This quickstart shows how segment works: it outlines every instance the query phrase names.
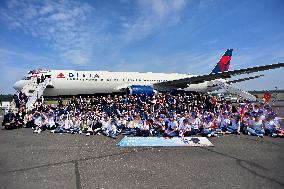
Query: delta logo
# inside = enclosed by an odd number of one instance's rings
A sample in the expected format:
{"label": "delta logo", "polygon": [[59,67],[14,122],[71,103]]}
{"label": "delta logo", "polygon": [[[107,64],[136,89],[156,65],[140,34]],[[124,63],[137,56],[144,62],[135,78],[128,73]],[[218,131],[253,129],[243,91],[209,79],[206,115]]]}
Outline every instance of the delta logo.
{"label": "delta logo", "polygon": [[63,73],[59,73],[57,76],[57,78],[65,78],[64,74]]}

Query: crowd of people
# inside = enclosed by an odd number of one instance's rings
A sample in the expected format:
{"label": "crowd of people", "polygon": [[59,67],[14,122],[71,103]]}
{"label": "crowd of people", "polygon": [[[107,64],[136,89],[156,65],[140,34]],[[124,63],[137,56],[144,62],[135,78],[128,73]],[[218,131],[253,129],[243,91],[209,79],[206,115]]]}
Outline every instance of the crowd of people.
{"label": "crowd of people", "polygon": [[267,102],[253,102],[245,101],[241,103],[232,103],[224,100],[217,100],[216,97],[206,94],[189,94],[185,93],[176,95],[168,94],[157,94],[153,96],[149,96],[141,94],[133,96],[129,95],[110,95],[98,97],[88,96],[86,98],[76,97],[71,98],[68,103],[64,103],[62,98],[58,98],[58,105],[48,105],[37,100],[33,110],[26,111],[25,106],[25,95],[21,93],[20,102],[16,109],[8,111],[5,115],[2,125],[7,129],[13,129],[21,127],[32,128],[34,133],[39,133],[48,130],[53,133],[69,133],[73,134],[78,133],[88,135],[98,135],[102,134],[114,138],[121,134],[127,135],[142,136],[175,137],[182,137],[195,135],[199,135],[208,137],[219,136],[225,134],[245,134],[260,137],[267,135],[273,137],[279,137],[284,136],[284,131],[280,125],[280,121],[273,109]]}

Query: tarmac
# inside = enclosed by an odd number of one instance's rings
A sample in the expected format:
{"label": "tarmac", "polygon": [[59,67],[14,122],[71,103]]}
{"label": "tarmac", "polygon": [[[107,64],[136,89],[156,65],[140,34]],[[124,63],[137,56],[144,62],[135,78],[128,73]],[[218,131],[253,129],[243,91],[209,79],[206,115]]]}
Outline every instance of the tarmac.
{"label": "tarmac", "polygon": [[[284,138],[274,138],[268,137],[260,138],[243,135],[226,135],[219,138],[209,138],[215,147],[121,147],[115,146],[123,136],[113,139],[102,136],[88,136],[76,134],[53,134],[46,131],[39,134],[33,133],[31,129],[22,128],[14,130],[0,130],[0,188],[26,188],[30,189],[47,188],[74,188],[78,189],[85,188],[219,188],[284,188]],[[284,116],[284,109],[279,109],[280,113]]]}

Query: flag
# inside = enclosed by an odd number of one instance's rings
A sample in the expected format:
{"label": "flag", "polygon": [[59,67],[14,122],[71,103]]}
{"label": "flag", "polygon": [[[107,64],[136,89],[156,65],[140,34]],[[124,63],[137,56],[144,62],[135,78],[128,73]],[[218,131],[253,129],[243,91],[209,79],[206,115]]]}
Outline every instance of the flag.
{"label": "flag", "polygon": [[271,95],[267,92],[265,92],[263,98],[264,101],[267,102],[270,100]]}

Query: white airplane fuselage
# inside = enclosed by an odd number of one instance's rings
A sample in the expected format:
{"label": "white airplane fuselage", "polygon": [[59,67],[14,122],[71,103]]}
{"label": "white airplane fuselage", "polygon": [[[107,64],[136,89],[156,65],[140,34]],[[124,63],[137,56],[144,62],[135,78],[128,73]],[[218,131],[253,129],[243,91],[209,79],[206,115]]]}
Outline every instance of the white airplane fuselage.
{"label": "white airplane fuselage", "polygon": [[[46,72],[40,72],[35,75],[31,74],[27,75],[26,79],[18,81],[14,85],[15,90],[21,90],[24,85],[28,83],[30,78],[41,77],[42,75],[50,78],[50,86],[44,90],[44,96],[76,95],[81,94],[109,93],[121,92],[125,89],[132,85],[151,86],[156,83],[191,77],[195,75],[186,74],[170,73],[171,74],[163,73],[155,73],[149,72],[145,73],[133,72],[119,72],[97,71],[86,71],[64,70],[50,70]],[[219,89],[219,87],[208,87],[208,82],[204,82],[199,84],[191,84],[186,88],[182,90],[186,91],[205,92],[213,91]]]}

